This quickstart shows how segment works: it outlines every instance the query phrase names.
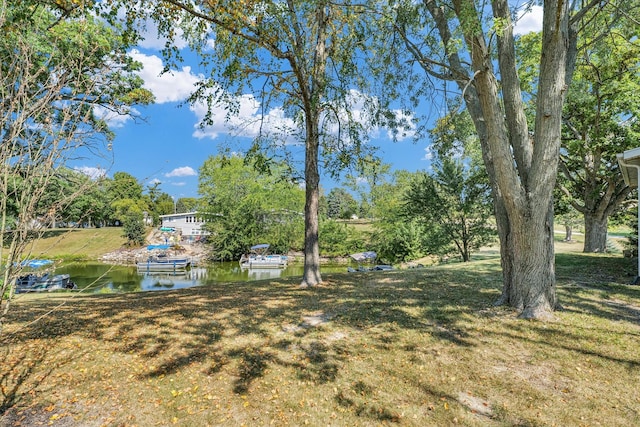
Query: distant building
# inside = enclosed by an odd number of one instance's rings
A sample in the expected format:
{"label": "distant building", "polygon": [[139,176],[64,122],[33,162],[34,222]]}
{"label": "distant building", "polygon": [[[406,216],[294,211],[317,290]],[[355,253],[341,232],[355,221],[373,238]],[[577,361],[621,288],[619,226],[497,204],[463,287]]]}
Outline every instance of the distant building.
{"label": "distant building", "polygon": [[174,232],[181,237],[182,240],[187,240],[191,241],[198,240],[203,236],[210,234],[202,228],[206,221],[196,212],[188,212],[186,213],[181,213],[164,215],[160,215],[161,225],[161,230],[170,232]]}

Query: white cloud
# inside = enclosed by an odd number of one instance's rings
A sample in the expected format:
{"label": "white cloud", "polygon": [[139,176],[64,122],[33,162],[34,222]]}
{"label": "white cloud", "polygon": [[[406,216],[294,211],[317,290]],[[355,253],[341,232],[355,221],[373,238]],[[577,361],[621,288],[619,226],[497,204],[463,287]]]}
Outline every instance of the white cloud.
{"label": "white cloud", "polygon": [[425,160],[429,161],[433,159],[434,158],[434,154],[433,150],[431,146],[428,146],[424,148],[425,154],[421,160]]}
{"label": "white cloud", "polygon": [[[139,28],[143,28],[142,35],[143,39],[138,43],[140,47],[148,49],[160,50],[164,48],[167,41],[167,38],[159,36],[158,26],[151,18],[140,23]],[[186,47],[187,43],[183,37],[183,31],[178,25],[174,25],[173,29],[176,33],[173,43],[179,49]]]}
{"label": "white cloud", "polygon": [[[400,125],[395,137],[397,141],[401,141],[415,137],[416,129],[416,125],[413,120],[413,117],[400,110],[395,110],[394,113],[396,119]],[[392,131],[388,129],[387,133],[388,139],[393,139],[394,136]]]}
{"label": "white cloud", "polygon": [[149,186],[150,185],[160,184],[163,182],[157,178],[155,178],[148,181]]}
{"label": "white cloud", "polygon": [[238,106],[237,113],[228,117],[224,105],[213,105],[211,108],[213,124],[200,128],[198,124],[202,122],[207,112],[207,106],[203,103],[192,104],[190,108],[197,118],[196,129],[192,136],[201,139],[206,138],[215,139],[221,134],[230,133],[236,136],[252,138],[258,136],[261,132],[270,134],[277,133],[283,134],[283,138],[287,138],[294,126],[293,120],[285,116],[284,110],[280,108],[273,108],[262,117],[259,103],[251,94],[246,94],[236,99]]}
{"label": "white cloud", "polygon": [[519,35],[523,35],[528,33],[542,30],[543,12],[543,8],[540,6],[532,6],[530,9],[528,8],[518,12],[518,13],[514,28],[514,34]]}
{"label": "white cloud", "polygon": [[[200,126],[207,113],[207,105],[203,102],[191,104],[189,108],[195,115],[195,120],[193,136],[199,139],[216,139],[221,133],[239,137],[254,138],[261,134],[270,135],[287,144],[296,143],[295,134],[301,131],[292,118],[286,116],[285,111],[279,106],[264,112],[259,101],[252,94],[245,94],[235,99],[237,106],[237,114],[229,114],[223,103],[211,105],[211,118],[213,123],[204,127]],[[184,101],[194,91],[196,83],[204,77],[192,73],[190,67],[185,67],[179,71],[174,70],[161,76],[163,65],[161,58],[153,55],[147,55],[135,50],[130,55],[142,63],[145,68],[139,73],[145,82],[144,87],[148,89],[155,95],[157,103]],[[366,102],[374,102],[358,91],[352,90],[346,101],[346,106],[354,120],[367,123],[365,106]],[[416,130],[411,117],[398,110],[396,113],[398,120],[406,123],[407,129],[401,130],[396,137],[398,141],[412,137]],[[329,133],[338,134],[338,124],[329,119]],[[375,138],[379,136],[381,129],[376,127],[368,130],[370,138]],[[340,115],[347,116],[344,110]],[[389,130],[388,137],[393,138]]]}
{"label": "white cloud", "polygon": [[204,48],[208,51],[213,51],[215,48],[215,40],[211,38],[210,38],[205,41],[206,48]]}
{"label": "white cloud", "polygon": [[[354,121],[366,126],[370,119],[367,109],[367,104],[377,104],[378,100],[368,96],[356,90],[352,89],[346,99],[346,106],[339,109],[338,113],[343,117],[347,117],[347,111],[343,111],[346,108]],[[392,112],[395,116],[396,122],[400,125],[395,138],[400,141],[413,137],[415,133],[415,125],[412,120],[411,116],[406,114],[400,110],[393,110]],[[378,138],[385,128],[375,127],[368,127],[368,136],[373,139]],[[386,134],[391,141],[394,137],[392,130],[386,127]],[[337,123],[333,130],[334,134],[338,133]]]}
{"label": "white cloud", "polygon": [[164,67],[161,57],[153,55],[147,55],[135,50],[129,52],[132,58],[142,63],[144,68],[139,73],[145,82],[144,87],[152,92],[156,98],[156,103],[160,104],[168,102],[177,102],[184,101],[195,90],[195,84],[203,77],[192,73],[191,67],[186,66],[179,70],[170,70],[169,72],[162,74]]}
{"label": "white cloud", "polygon": [[[228,115],[224,105],[213,105],[211,112],[212,124],[202,128],[197,125],[204,119],[207,112],[207,106],[203,103],[194,104],[190,106],[191,111],[196,115],[197,119],[193,136],[200,139],[208,138],[215,139],[221,134],[230,134],[241,137],[254,138],[261,133],[276,136],[280,141],[290,144],[296,143],[295,134],[300,131],[299,127],[292,118],[286,116],[285,111],[278,106],[263,113],[260,103],[253,95],[246,94],[236,99],[238,109],[235,115]],[[353,119],[364,124],[368,121],[365,105],[370,102],[376,102],[358,91],[352,90],[346,100],[346,106],[338,109],[338,114],[342,117],[347,117],[346,108]],[[400,140],[411,138],[415,132],[415,126],[412,122],[412,117],[397,109],[395,113],[398,121],[404,122],[406,128],[400,131],[396,138]],[[327,120],[323,123],[329,127],[325,131],[337,135],[339,131],[339,124],[334,120]],[[376,138],[380,135],[381,128],[373,127],[368,130],[370,138]],[[392,136],[389,130],[388,135],[391,140]]]}
{"label": "white cloud", "polygon": [[188,166],[183,166],[185,167],[180,167],[173,170],[165,175],[165,177],[175,177],[196,176],[197,172],[192,168]]}
{"label": "white cloud", "polygon": [[111,110],[98,105],[94,107],[94,113],[103,120],[105,120],[110,128],[120,128],[124,126],[133,116],[137,116],[140,112],[136,109],[131,107],[128,109],[129,113],[127,114],[119,114]]}
{"label": "white cloud", "polygon": [[83,166],[79,167],[74,167],[74,171],[75,170],[84,174],[95,180],[96,179],[106,176],[106,170],[102,168],[98,167],[94,167]]}

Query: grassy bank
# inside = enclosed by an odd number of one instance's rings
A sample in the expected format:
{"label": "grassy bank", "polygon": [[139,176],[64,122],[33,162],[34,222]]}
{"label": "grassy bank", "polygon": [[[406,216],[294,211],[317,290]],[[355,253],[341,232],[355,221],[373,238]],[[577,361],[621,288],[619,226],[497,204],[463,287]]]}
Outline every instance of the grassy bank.
{"label": "grassy bank", "polygon": [[300,290],[297,279],[209,286],[175,291],[119,295],[86,296],[81,294],[24,296],[14,302],[0,339],[0,414],[0,425],[125,426],[177,425],[182,426],[238,426],[243,425],[310,426],[450,426],[640,425],[640,324],[640,288],[625,285],[635,276],[635,259],[568,252],[558,254],[558,293],[564,308],[553,322],[519,321],[511,310],[492,307],[500,288],[499,262],[495,253],[485,252],[469,265],[452,264],[426,269],[326,276],[322,287]]}
{"label": "grassy bank", "polygon": [[46,231],[42,237],[34,242],[32,249],[31,247],[32,258],[68,259],[96,259],[106,253],[114,251],[122,247],[125,243],[126,239],[122,237],[122,228],[118,227],[105,227],[103,228],[77,229],[55,229]]}

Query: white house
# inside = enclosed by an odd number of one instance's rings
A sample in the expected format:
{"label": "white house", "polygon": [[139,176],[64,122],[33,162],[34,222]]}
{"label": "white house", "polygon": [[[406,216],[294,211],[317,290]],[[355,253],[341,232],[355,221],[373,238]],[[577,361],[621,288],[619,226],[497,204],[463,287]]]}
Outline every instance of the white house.
{"label": "white house", "polygon": [[196,212],[189,212],[185,213],[181,213],[164,215],[160,215],[161,225],[161,229],[170,229],[166,231],[175,231],[184,240],[193,241],[210,234],[201,227],[205,224],[205,220]]}
{"label": "white house", "polygon": [[[639,187],[640,183],[640,147],[628,150],[622,153],[617,154],[618,163],[622,173],[625,184],[632,188]],[[637,268],[637,275],[635,280],[632,284],[636,285],[640,284],[640,247],[638,251]],[[638,226],[640,229],[640,214],[638,217]]]}

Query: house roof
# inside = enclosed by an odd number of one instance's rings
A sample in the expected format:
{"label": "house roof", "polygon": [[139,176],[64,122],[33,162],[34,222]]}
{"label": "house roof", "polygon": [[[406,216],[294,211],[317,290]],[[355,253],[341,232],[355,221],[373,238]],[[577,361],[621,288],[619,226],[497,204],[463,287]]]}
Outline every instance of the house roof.
{"label": "house roof", "polygon": [[196,215],[199,213],[196,211],[192,211],[194,212],[189,212],[179,213],[173,214],[159,215],[160,218],[182,217],[187,216],[191,216]]}
{"label": "house roof", "polygon": [[625,183],[631,187],[638,187],[638,176],[640,172],[640,147],[617,154],[617,158]]}

